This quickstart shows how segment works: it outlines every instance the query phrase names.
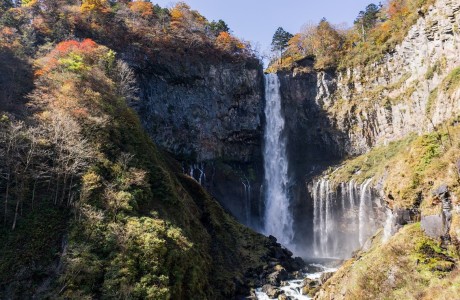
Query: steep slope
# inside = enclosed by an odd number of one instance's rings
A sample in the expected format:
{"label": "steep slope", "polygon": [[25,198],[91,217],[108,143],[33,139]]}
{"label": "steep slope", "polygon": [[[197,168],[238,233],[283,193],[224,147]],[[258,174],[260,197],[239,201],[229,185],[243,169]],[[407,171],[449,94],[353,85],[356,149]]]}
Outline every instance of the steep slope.
{"label": "steep slope", "polygon": [[[40,1],[30,1],[19,7],[11,7],[1,11],[0,49],[22,65],[17,69],[24,73],[24,89],[1,94],[0,135],[0,184],[2,209],[0,237],[0,298],[22,299],[28,298],[97,299],[121,298],[135,299],[230,299],[248,295],[251,287],[262,285],[266,276],[281,265],[289,271],[300,269],[304,264],[272,238],[267,238],[241,225],[223,209],[213,197],[192,177],[184,174],[183,166],[155,145],[144,129],[138,115],[129,105],[142,107],[147,94],[153,95],[156,87],[148,82],[161,85],[167,74],[176,76],[181,63],[191,63],[176,50],[196,52],[191,62],[207,57],[242,77],[241,88],[233,86],[226,91],[237,96],[221,98],[230,106],[246,96],[257,104],[259,81],[248,87],[249,81],[259,78],[258,63],[240,41],[226,33],[209,31],[203,17],[182,3],[167,11],[146,2],[120,3],[77,1],[47,1],[44,7]],[[249,111],[246,123],[233,120],[223,124],[234,124],[237,129],[227,129],[230,136],[213,142],[225,144],[227,139],[232,159],[246,161],[259,147],[253,133],[259,130],[260,121]],[[9,63],[1,62],[2,88],[14,88],[17,75]],[[241,156],[241,139],[250,141],[254,148]],[[179,80],[171,84],[179,95],[187,83]],[[157,64],[170,54],[174,63]],[[191,149],[198,148],[204,140],[196,139],[196,146],[191,140]],[[207,86],[196,84],[199,95]],[[155,30],[155,35],[144,34],[146,28]],[[213,91],[207,99],[214,102]]]}
{"label": "steep slope", "polygon": [[[304,209],[297,216],[299,244],[307,233],[316,243],[305,253],[316,256],[334,254],[343,256],[342,249],[360,248],[321,289],[314,299],[454,299],[458,293],[459,240],[459,176],[458,161],[460,157],[458,118],[460,114],[459,56],[460,50],[460,7],[458,1],[438,0],[425,11],[420,10],[418,19],[401,43],[381,58],[342,69],[315,70],[315,61],[308,57],[296,62],[292,70],[280,72],[285,111],[292,114],[290,129],[296,134],[290,137],[292,159],[300,159],[301,163],[295,162],[297,179],[306,177],[307,189],[297,184],[304,194],[295,203]],[[311,230],[304,230],[306,216],[312,220]],[[342,248],[338,249],[334,242],[342,242]],[[386,227],[376,235],[375,229]]]}
{"label": "steep slope", "polygon": [[[232,59],[213,60],[188,55],[179,60],[166,57],[142,70],[138,70],[140,77],[140,100],[138,109],[144,126],[155,142],[174,154],[181,161],[184,172],[193,176],[219,200],[221,204],[242,222],[255,227],[259,224],[251,221],[259,219],[258,203],[260,198],[260,188],[263,179],[261,149],[262,140],[263,84],[262,68],[259,61],[254,58],[236,61]],[[255,207],[248,207],[252,202]]]}

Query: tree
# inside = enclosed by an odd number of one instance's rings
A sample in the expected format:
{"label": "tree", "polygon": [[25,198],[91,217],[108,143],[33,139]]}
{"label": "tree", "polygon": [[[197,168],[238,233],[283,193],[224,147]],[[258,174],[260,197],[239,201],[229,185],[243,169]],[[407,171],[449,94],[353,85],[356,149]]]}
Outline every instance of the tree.
{"label": "tree", "polygon": [[365,11],[360,11],[360,12],[357,18],[354,23],[359,27],[362,33],[362,37],[363,41],[365,41],[366,35],[369,30],[373,28],[374,28],[378,21],[381,8],[383,8],[381,4],[378,5],[370,3],[366,8]]}
{"label": "tree", "polygon": [[95,11],[100,12],[105,12],[109,6],[109,4],[107,0],[84,0],[82,1],[81,10],[83,12],[91,12]]}
{"label": "tree", "polygon": [[281,56],[284,50],[288,47],[288,43],[289,41],[293,36],[292,34],[286,31],[281,27],[279,27],[276,31],[273,37],[271,45],[272,45],[272,50],[275,51],[279,51]]}
{"label": "tree", "polygon": [[293,36],[293,35],[286,31],[281,27],[279,27],[276,31],[274,35],[273,34],[272,43],[273,49],[276,50],[282,49],[284,50],[287,46],[289,41]]}
{"label": "tree", "polygon": [[339,33],[327,20],[323,18],[317,26],[316,33],[313,43],[314,54],[316,58],[315,67],[321,69],[335,67],[338,61],[343,41],[343,37]]}
{"label": "tree", "polygon": [[129,7],[131,11],[141,16],[142,17],[147,17],[145,18],[152,16],[154,12],[154,8],[151,2],[140,1],[137,1],[129,3]]}
{"label": "tree", "polygon": [[218,21],[212,21],[209,25],[210,29],[213,33],[216,37],[217,36],[222,32],[229,32],[230,30],[230,29],[226,23],[223,20],[219,19]]}

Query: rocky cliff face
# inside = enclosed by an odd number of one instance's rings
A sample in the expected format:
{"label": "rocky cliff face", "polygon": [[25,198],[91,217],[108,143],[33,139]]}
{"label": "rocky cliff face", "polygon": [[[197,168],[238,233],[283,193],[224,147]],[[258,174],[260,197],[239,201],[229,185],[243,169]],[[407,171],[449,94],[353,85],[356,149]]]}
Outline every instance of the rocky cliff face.
{"label": "rocky cliff face", "polygon": [[348,135],[349,141],[345,148],[348,153],[355,154],[363,153],[376,144],[386,144],[390,141],[402,138],[411,132],[422,133],[430,130],[458,113],[460,108],[458,91],[453,93],[447,86],[449,78],[460,64],[460,2],[451,0],[439,0],[431,7],[426,15],[422,15],[401,44],[397,46],[393,53],[387,54],[383,60],[366,66],[347,70],[338,74],[333,84],[337,86],[337,92],[331,96],[326,93],[323,98],[324,109],[330,113],[333,121],[341,131]]}
{"label": "rocky cliff face", "polygon": [[460,92],[458,86],[460,75],[460,2],[451,0],[439,0],[423,16],[420,11],[420,17],[401,44],[379,61],[366,65],[338,71],[314,71],[313,62],[308,59],[297,62],[297,66],[291,73],[280,73],[281,88],[284,112],[286,116],[291,179],[293,177],[292,195],[294,212],[300,240],[312,235],[311,224],[313,217],[312,197],[305,187],[305,182],[348,155],[358,155],[366,152],[376,145],[385,145],[392,141],[401,139],[412,133],[420,134],[435,129],[444,122],[458,115],[460,111]]}
{"label": "rocky cliff face", "polygon": [[160,59],[152,64],[148,71],[141,74],[140,101],[138,109],[145,127],[156,143],[172,153],[182,161],[184,173],[191,175],[219,199],[223,206],[241,221],[249,225],[252,214],[259,215],[260,188],[263,178],[262,156],[261,145],[263,138],[263,123],[264,92],[262,67],[256,59],[248,59],[239,61],[206,59],[186,56],[178,60],[170,59]]}
{"label": "rocky cliff face", "polygon": [[[337,143],[337,153],[359,154],[367,151],[376,144],[384,144],[402,138],[412,132],[420,133],[428,131],[457,114],[460,108],[458,92],[449,88],[449,79],[458,75],[457,68],[460,64],[460,2],[451,0],[440,0],[428,10],[427,15],[421,15],[418,21],[410,30],[403,42],[381,60],[370,64],[332,73],[328,72],[311,72],[307,74],[295,71],[287,77],[288,81],[285,92],[300,100],[304,105],[308,102],[314,104],[317,110],[325,117],[328,128],[333,127],[340,131],[347,138]],[[315,129],[310,126],[310,130],[304,131],[303,136],[311,134]],[[299,81],[309,86],[305,88],[299,85]],[[325,129],[324,122],[316,124]],[[322,140],[328,139],[327,135],[321,135]],[[294,97],[288,95],[288,102]]]}

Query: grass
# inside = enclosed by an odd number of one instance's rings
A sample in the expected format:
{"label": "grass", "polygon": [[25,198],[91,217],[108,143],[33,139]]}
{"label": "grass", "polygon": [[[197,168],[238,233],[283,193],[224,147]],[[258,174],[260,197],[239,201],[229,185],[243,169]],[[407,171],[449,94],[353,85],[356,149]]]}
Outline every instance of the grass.
{"label": "grass", "polygon": [[387,242],[382,244],[382,231],[373,237],[372,245],[368,252],[359,252],[356,257],[346,262],[340,270],[325,285],[326,296],[345,292],[345,299],[430,299],[434,288],[442,286],[448,286],[453,280],[457,285],[440,293],[449,294],[459,290],[459,284],[460,280],[458,272],[451,268],[458,264],[458,253],[454,253],[449,250],[441,248],[438,242],[426,236],[421,228],[420,222],[406,226]]}
{"label": "grass", "polygon": [[419,136],[411,135],[404,139],[392,142],[386,146],[379,146],[374,148],[366,154],[345,161],[337,171],[329,176],[336,184],[353,180],[360,183],[369,178],[379,179],[384,177],[384,192],[389,198],[389,204],[393,207],[409,208],[418,203],[420,196],[425,200],[422,204],[422,210],[427,213],[437,211],[438,204],[430,202],[432,190],[442,184],[447,184],[456,197],[460,196],[459,176],[455,165],[460,156],[460,126],[454,126],[448,121],[436,131]]}
{"label": "grass", "polygon": [[453,69],[445,78],[441,84],[441,88],[445,91],[446,91],[448,95],[452,95],[460,86],[460,67],[456,67],[458,68]]}
{"label": "grass", "polygon": [[387,146],[381,146],[373,148],[370,152],[347,161],[342,165],[340,169],[335,172],[332,179],[337,183],[349,181],[353,179],[359,183],[364,181],[369,178],[377,176],[383,173],[391,165],[390,161],[411,144],[415,137],[413,134],[407,138],[403,140],[392,142]]}

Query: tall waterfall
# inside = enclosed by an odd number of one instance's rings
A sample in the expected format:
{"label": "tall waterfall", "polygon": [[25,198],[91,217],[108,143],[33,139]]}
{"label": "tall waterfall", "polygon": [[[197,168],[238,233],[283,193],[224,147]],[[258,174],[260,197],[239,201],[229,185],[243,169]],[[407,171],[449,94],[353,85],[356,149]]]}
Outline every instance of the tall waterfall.
{"label": "tall waterfall", "polygon": [[371,187],[371,178],[359,185],[352,181],[346,183],[342,183],[337,187],[333,187],[333,184],[328,180],[323,178],[313,183],[311,194],[313,198],[314,212],[313,229],[314,233],[313,244],[314,255],[317,257],[332,257],[345,258],[349,257],[352,252],[363,246],[367,239],[375,233],[385,222],[387,213],[385,209],[382,205],[380,197],[375,195]]}
{"label": "tall waterfall", "polygon": [[283,244],[290,244],[293,238],[292,217],[289,207],[289,202],[287,194],[288,174],[288,163],[286,151],[286,140],[283,134],[285,123],[281,110],[280,83],[277,74],[267,74],[265,78],[265,93],[266,101],[265,114],[266,120],[264,158],[265,180],[265,232],[274,236]]}

